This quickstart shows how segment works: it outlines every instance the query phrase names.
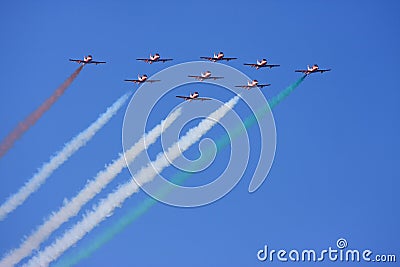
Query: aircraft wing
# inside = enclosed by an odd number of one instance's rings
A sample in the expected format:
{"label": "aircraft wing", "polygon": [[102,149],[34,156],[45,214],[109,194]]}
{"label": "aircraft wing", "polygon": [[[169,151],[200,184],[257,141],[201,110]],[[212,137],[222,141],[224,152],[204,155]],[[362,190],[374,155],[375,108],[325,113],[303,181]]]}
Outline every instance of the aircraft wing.
{"label": "aircraft wing", "polygon": [[158,59],[157,61],[163,62],[164,63],[168,61],[172,61],[174,59]]}
{"label": "aircraft wing", "polygon": [[219,60],[224,60],[228,61],[238,59],[234,57],[226,58],[228,57],[224,57]]}
{"label": "aircraft wing", "polygon": [[95,65],[107,63],[103,61],[90,61],[87,63],[91,64],[95,64]]}
{"label": "aircraft wing", "polygon": [[79,64],[84,63],[84,61],[83,60],[73,59],[69,59],[69,61],[75,62]]}
{"label": "aircraft wing", "polygon": [[332,70],[330,69],[319,69],[315,72],[320,72],[321,73],[326,72]]}
{"label": "aircraft wing", "polygon": [[209,79],[215,80],[219,79],[223,79],[225,77],[217,77],[215,76],[205,77],[198,75],[188,75],[189,78],[194,78],[201,81]]}
{"label": "aircraft wing", "polygon": [[275,67],[279,67],[281,65],[273,64],[260,65],[253,63],[254,64],[250,63],[244,63],[244,65],[245,65],[256,68],[260,68],[267,67],[271,68]]}
{"label": "aircraft wing", "polygon": [[244,85],[234,86],[237,87],[245,89],[250,89],[254,87],[257,87],[262,88],[268,86],[270,86],[270,84],[258,84],[254,86]]}
{"label": "aircraft wing", "polygon": [[244,88],[242,89],[247,89],[251,88],[251,86],[245,85],[239,85],[234,87]]}
{"label": "aircraft wing", "polygon": [[147,63],[153,60],[142,58],[138,58],[135,60],[142,61],[143,61]]}
{"label": "aircraft wing", "polygon": [[271,68],[275,67],[279,67],[281,65],[275,64],[267,64],[263,66]]}
{"label": "aircraft wing", "polygon": [[200,57],[202,59],[206,59],[211,61],[216,59],[212,57]]}
{"label": "aircraft wing", "polygon": [[158,82],[161,80],[146,80],[145,82],[153,83],[154,82]]}
{"label": "aircraft wing", "polygon": [[258,65],[254,63],[246,63],[242,64],[244,65],[252,67],[257,67]]}
{"label": "aircraft wing", "polygon": [[323,73],[324,72],[330,71],[332,69],[319,69],[317,70],[312,71],[306,70],[295,70],[295,72],[299,72],[307,74],[309,74],[317,72]]}
{"label": "aircraft wing", "polygon": [[181,98],[185,100],[186,102],[187,100],[192,101],[192,100],[195,101],[202,101],[213,100],[210,98],[205,98],[201,97],[193,98],[186,96],[176,96],[177,98]]}
{"label": "aircraft wing", "polygon": [[258,84],[257,87],[263,88],[264,87],[272,85],[270,84]]}
{"label": "aircraft wing", "polygon": [[126,79],[123,81],[138,83],[139,83],[142,82],[137,79]]}
{"label": "aircraft wing", "polygon": [[189,78],[202,79],[203,79],[205,78],[199,75],[188,75]]}
{"label": "aircraft wing", "polygon": [[192,98],[185,96],[176,96],[177,98],[181,98],[185,100],[189,100]]}

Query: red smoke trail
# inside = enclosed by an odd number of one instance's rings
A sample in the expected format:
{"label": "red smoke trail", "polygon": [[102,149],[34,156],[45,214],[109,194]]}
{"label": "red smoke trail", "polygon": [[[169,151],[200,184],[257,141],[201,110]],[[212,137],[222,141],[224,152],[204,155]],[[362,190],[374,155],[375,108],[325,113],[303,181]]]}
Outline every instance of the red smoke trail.
{"label": "red smoke trail", "polygon": [[78,75],[84,66],[82,65],[53,93],[50,97],[33,112],[23,121],[19,123],[17,127],[1,142],[0,147],[0,158],[12,147],[16,140],[18,140],[31,126],[35,124],[38,119],[53,105],[66,90]]}

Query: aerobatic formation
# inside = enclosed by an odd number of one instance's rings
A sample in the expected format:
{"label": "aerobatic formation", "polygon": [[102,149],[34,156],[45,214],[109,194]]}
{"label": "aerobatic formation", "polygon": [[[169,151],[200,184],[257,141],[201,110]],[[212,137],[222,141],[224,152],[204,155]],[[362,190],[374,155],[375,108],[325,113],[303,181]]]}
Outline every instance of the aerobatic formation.
{"label": "aerobatic formation", "polygon": [[[97,65],[106,63],[106,61],[98,61],[94,60],[92,55],[89,54],[81,59],[69,59],[69,61],[77,63],[81,65],[54,93],[51,97],[42,104],[38,109],[33,112],[12,131],[0,144],[0,158],[4,155],[22,135],[26,131],[50,108],[68,87],[77,76],[84,66],[91,64]],[[191,73],[186,73],[187,77],[192,78],[198,81],[215,80],[224,79],[222,76],[215,75],[208,70],[205,70],[199,74]],[[149,64],[158,63],[164,63],[173,61],[173,58],[164,58],[158,53],[148,55],[150,57],[136,58],[137,61],[141,61]],[[265,57],[260,60],[258,59],[253,63],[243,63],[243,65],[248,66],[257,70],[264,68],[268,68],[270,69],[281,66],[278,64],[270,64]],[[236,57],[226,57],[224,53],[221,51],[210,56],[201,56],[199,58],[213,62],[227,62],[239,59]],[[235,87],[241,88],[249,90],[255,88],[262,88],[272,85],[269,83],[259,83],[258,79],[253,79],[244,84],[235,85]],[[134,83],[140,85],[144,83],[150,83],[159,82],[162,80],[149,79],[148,74],[138,74],[137,79],[125,79],[124,81]],[[295,72],[300,72],[307,76],[313,73],[322,73],[330,71],[332,69],[320,69],[318,65],[314,64],[306,69],[295,70]],[[198,100],[202,101],[207,100],[212,100],[209,98],[199,97],[200,93],[198,90],[185,96],[176,96],[186,101]]]}
{"label": "aerobatic formation", "polygon": [[[0,158],[12,147],[16,140],[20,138],[24,132],[28,130],[57,100],[73,81],[85,65],[94,64],[94,65],[105,64],[107,61],[98,61],[94,60],[92,55],[83,56],[83,59],[69,59],[69,61],[77,63],[81,65],[54,93],[54,94],[45,101],[38,109],[33,112],[12,131],[0,144]],[[189,78],[192,78],[200,82],[208,80],[216,81],[214,80],[225,79],[221,76],[215,75],[208,70],[205,70],[199,74],[193,73],[188,73],[184,74]],[[148,58],[136,58],[137,61],[141,61],[149,64],[158,63],[165,63],[174,60],[171,58],[164,58],[158,53],[150,54]],[[267,59],[263,58],[260,60],[256,59],[255,63],[244,63],[243,65],[252,67],[258,70],[263,68],[267,68],[271,69],[275,67],[280,67],[280,64],[269,64]],[[261,83],[256,79],[247,81],[247,84],[239,84],[234,86],[240,88],[249,90],[255,88],[262,88],[272,85],[269,83]],[[217,62],[237,60],[237,57],[226,57],[223,52],[218,52],[209,57],[205,56],[199,58],[213,62]],[[213,99],[205,97],[199,97],[200,95],[199,91],[195,89],[194,93],[191,92],[187,95],[177,95],[176,97],[189,102],[195,100],[204,101]],[[153,79],[149,79],[147,74],[138,74],[137,79],[125,79],[124,81],[137,84],[161,82],[161,80]],[[320,69],[318,65],[314,64],[311,68],[309,65],[306,69],[295,70],[295,72],[300,72],[304,74],[304,77],[317,72],[322,73],[330,71],[332,69]]]}
{"label": "aerobatic formation", "polygon": [[[207,70],[199,74],[201,75],[187,75],[187,77],[195,79],[199,81],[223,79],[225,77],[217,76],[213,76],[211,71]],[[243,65],[252,67],[257,70],[261,68],[270,68],[279,67],[279,64],[268,64],[268,61],[264,58],[260,60],[256,60],[256,63],[244,63]],[[164,63],[168,61],[172,61],[172,58],[161,58],[160,53],[155,53],[154,55],[150,54],[149,58],[137,58],[136,60],[145,62],[150,64],[158,62]],[[224,61],[228,62],[232,60],[236,60],[236,57],[226,57],[222,51],[218,53],[214,53],[212,57],[201,56],[200,59],[208,60],[213,62]],[[272,85],[268,83],[260,84],[257,79],[248,82],[244,85],[238,85],[234,86],[237,87],[249,90],[256,87],[263,88]],[[160,82],[161,80],[149,80],[147,74],[138,75],[138,79],[126,79],[123,81],[136,83],[136,84]],[[318,65],[314,63],[313,67],[307,66],[307,69],[301,70],[295,70],[295,72],[303,72],[306,76],[310,74],[319,72],[321,73],[326,72],[332,69],[319,69]],[[177,96],[175,97],[183,99],[186,101],[198,100],[202,101],[207,100],[213,100],[210,98],[205,98],[199,97],[199,92],[190,93],[188,96]],[[78,63],[87,64],[100,64],[105,62],[92,61],[92,55],[89,55],[82,60],[70,60]]]}

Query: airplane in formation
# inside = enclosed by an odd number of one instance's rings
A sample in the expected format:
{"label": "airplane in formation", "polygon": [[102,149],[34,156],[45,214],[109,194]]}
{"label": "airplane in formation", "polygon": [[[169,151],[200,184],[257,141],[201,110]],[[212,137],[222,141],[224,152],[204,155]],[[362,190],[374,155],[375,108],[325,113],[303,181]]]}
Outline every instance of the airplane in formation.
{"label": "airplane in formation", "polygon": [[180,98],[181,98],[185,100],[186,101],[198,100],[202,101],[209,100],[213,100],[210,98],[205,98],[199,97],[199,93],[198,92],[194,92],[193,95],[191,92],[189,96],[181,96],[179,95],[175,97]]}
{"label": "airplane in formation", "polygon": [[101,61],[93,61],[92,55],[87,55],[89,56],[85,56],[83,60],[77,59],[69,59],[69,61],[75,62],[81,64],[96,64],[94,65],[103,64],[107,62]]}
{"label": "airplane in formation", "polygon": [[300,72],[305,74],[306,75],[307,75],[318,72],[322,73],[325,72],[332,70],[330,69],[319,69],[319,66],[316,64],[314,64],[311,68],[308,64],[307,69],[308,70],[295,70],[295,72]]}
{"label": "airplane in formation", "polygon": [[209,79],[217,80],[218,79],[223,79],[223,77],[212,76],[211,72],[209,71],[205,71],[207,72],[202,73],[199,75],[188,75],[188,77],[192,78],[196,78],[194,79],[201,81]]}
{"label": "airplane in formation", "polygon": [[238,59],[234,57],[227,58],[229,57],[225,57],[223,52],[220,52],[217,54],[214,53],[213,57],[199,57],[202,59],[206,59],[214,62],[224,60],[228,61]]}
{"label": "airplane in formation", "polygon": [[250,90],[251,88],[258,87],[262,88],[268,86],[272,85],[270,84],[260,84],[259,85],[258,80],[252,80],[254,81],[249,81],[248,80],[247,85],[239,85],[234,87],[238,87]]}
{"label": "airplane in formation", "polygon": [[148,80],[148,76],[146,74],[140,75],[139,73],[138,78],[139,79],[126,79],[123,81],[132,82],[139,84],[146,82],[152,83],[154,82],[158,82],[161,80]]}
{"label": "airplane in formation", "polygon": [[257,60],[256,63],[244,63],[244,65],[245,65],[256,68],[257,69],[265,67],[273,68],[274,67],[278,67],[281,65],[273,64],[267,64],[267,60],[265,59],[260,60],[262,61]]}
{"label": "airplane in formation", "polygon": [[147,63],[151,64],[155,62],[162,62],[164,63],[168,61],[172,61],[174,59],[168,58],[164,59],[160,57],[160,54],[158,53],[156,53],[153,55],[150,54],[149,58],[138,58],[135,60],[142,61],[143,61]]}

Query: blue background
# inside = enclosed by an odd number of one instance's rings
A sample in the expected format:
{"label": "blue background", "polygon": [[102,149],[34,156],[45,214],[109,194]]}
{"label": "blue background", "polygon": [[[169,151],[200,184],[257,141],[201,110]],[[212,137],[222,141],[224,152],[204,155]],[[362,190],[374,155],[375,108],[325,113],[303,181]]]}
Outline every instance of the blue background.
{"label": "blue background", "polygon": [[[118,97],[137,86],[122,82],[127,78],[135,78],[139,72],[151,75],[169,65],[197,59],[220,51],[240,59],[227,63],[264,83],[272,83],[271,88],[263,89],[268,99],[300,77],[294,70],[316,63],[333,71],[308,77],[292,95],[273,110],[278,140],[275,160],[268,178],[256,193],[248,194],[247,189],[251,176],[250,171],[232,192],[216,203],[193,209],[176,208],[158,203],[148,212],[87,259],[80,262],[80,266],[260,266],[272,263],[257,261],[256,253],[266,245],[273,249],[323,249],[336,246],[336,239],[346,237],[350,249],[371,249],[375,253],[399,255],[399,188],[400,145],[398,69],[400,40],[400,3],[395,1],[199,1],[192,3],[185,1],[110,1],[24,2],[2,3],[0,10],[1,55],[0,74],[0,139],[4,138],[14,127],[45,100],[77,67],[67,59],[92,54],[95,60],[106,60],[106,65],[86,67],[63,96],[14,146],[0,161],[0,198],[2,202],[24,184],[41,165],[66,142],[86,127]],[[121,140],[123,113],[121,110],[90,142],[53,174],[41,188],[5,220],[0,222],[0,255],[13,248],[67,198],[71,198],[100,170],[122,151]],[[74,251],[87,244],[128,210],[140,204],[147,197],[142,192],[132,197],[106,221],[101,224],[66,254],[72,255]],[[172,63],[147,65],[134,59],[156,52],[175,59]],[[264,57],[274,64],[281,64],[280,68],[256,71],[241,65]],[[84,208],[89,208],[119,184],[129,179],[129,171],[124,171],[107,189]],[[81,213],[52,235],[43,245],[49,244],[81,218]],[[226,165],[215,162],[216,173]],[[325,266],[339,266],[347,264],[324,262]],[[313,263],[291,263],[295,266],[309,266]]]}

